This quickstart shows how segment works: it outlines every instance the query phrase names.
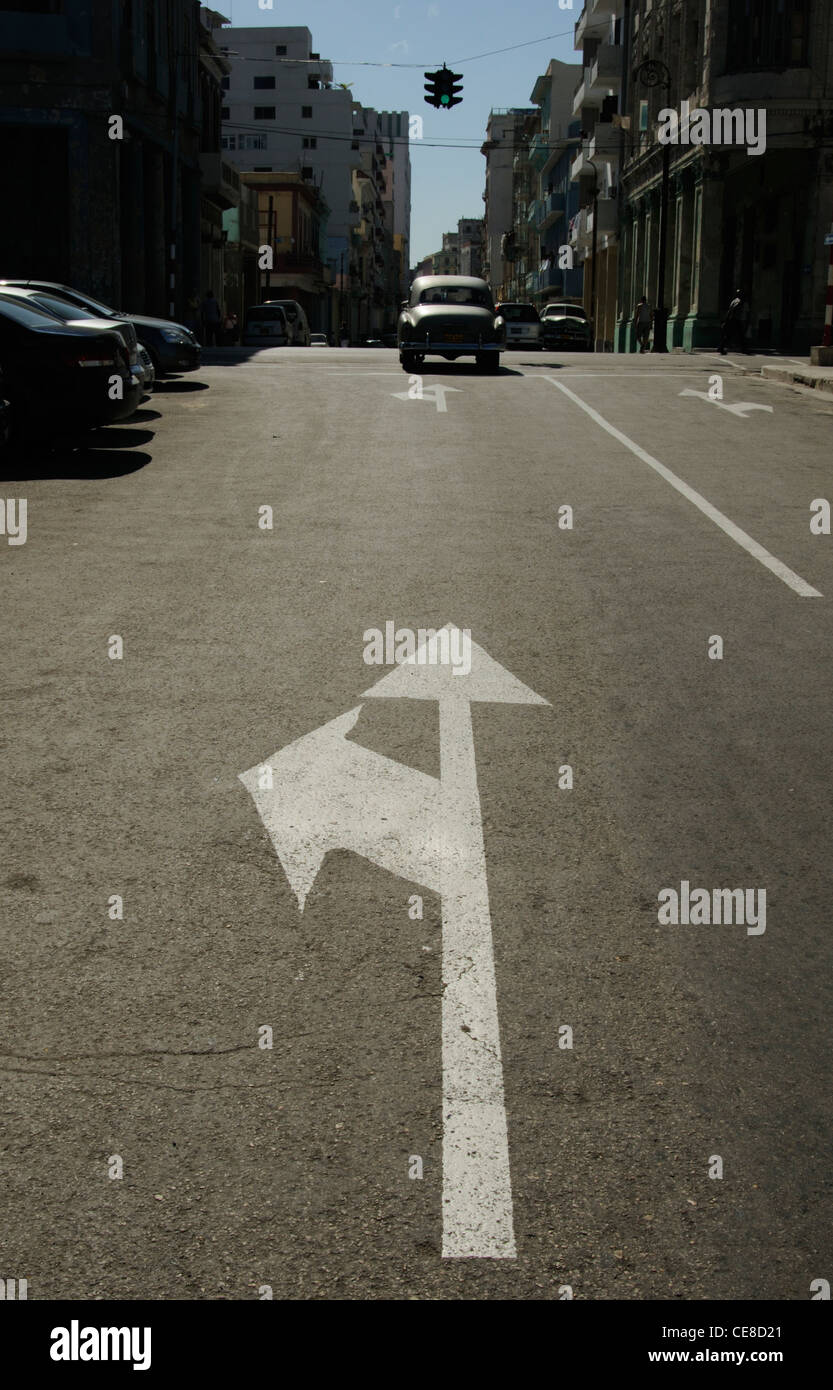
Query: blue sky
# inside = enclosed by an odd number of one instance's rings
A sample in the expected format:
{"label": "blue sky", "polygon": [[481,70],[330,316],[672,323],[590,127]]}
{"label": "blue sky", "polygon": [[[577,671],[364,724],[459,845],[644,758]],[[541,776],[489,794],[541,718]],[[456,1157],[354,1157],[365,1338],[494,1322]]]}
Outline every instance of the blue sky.
{"label": "blue sky", "polygon": [[[479,150],[491,107],[527,106],[536,75],[545,71],[550,57],[573,63],[581,60],[572,47],[572,32],[584,0],[573,0],[572,8],[561,9],[558,0],[523,0],[522,5],[500,0],[355,0],[305,0],[298,4],[274,0],[272,11],[259,9],[258,0],[214,0],[213,6],[240,27],[306,25],[312,32],[315,51],[334,62],[334,80],[349,84],[360,102],[377,109],[405,109],[424,118],[423,142],[411,142],[412,188],[411,263],[440,247],[442,232],[455,228],[459,217],[482,217],[485,161]],[[449,111],[437,111],[424,102],[424,69],[433,69],[445,63],[463,73],[463,102]],[[471,62],[468,58],[550,35],[563,36]],[[359,62],[415,64],[415,68],[362,66]],[[435,140],[458,141],[466,148],[432,148]]]}

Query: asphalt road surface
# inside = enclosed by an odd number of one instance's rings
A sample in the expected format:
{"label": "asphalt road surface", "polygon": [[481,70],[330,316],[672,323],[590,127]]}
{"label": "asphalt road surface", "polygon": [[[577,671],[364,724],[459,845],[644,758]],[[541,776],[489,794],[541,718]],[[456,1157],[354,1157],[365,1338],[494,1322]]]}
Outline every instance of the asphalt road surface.
{"label": "asphalt road surface", "polygon": [[[808,1299],[813,1281],[831,1277],[831,737],[833,537],[811,531],[814,499],[833,499],[830,399],[744,376],[733,358],[507,354],[497,378],[436,360],[410,385],[392,350],[221,351],[196,375],[164,383],[129,425],[101,431],[81,454],[33,457],[6,467],[4,496],[28,499],[26,544],[1,542],[4,662],[0,1168],[2,1276],[28,1279],[29,1299],[383,1299]],[[453,624],[542,704],[479,700],[426,698],[366,698],[367,690],[399,667],[366,664],[364,632],[390,622],[415,631]],[[759,924],[661,922],[660,892],[747,889]],[[243,773],[276,764],[274,840]],[[428,836],[445,868],[408,879],[410,831]],[[311,877],[303,910],[275,844],[294,833],[298,880]],[[447,1241],[477,1244],[494,1216],[500,1229],[491,1254],[449,1253]],[[357,710],[355,718],[293,751],[285,769],[279,751]],[[458,947],[474,973],[448,978]],[[724,400],[707,398],[718,372]]]}

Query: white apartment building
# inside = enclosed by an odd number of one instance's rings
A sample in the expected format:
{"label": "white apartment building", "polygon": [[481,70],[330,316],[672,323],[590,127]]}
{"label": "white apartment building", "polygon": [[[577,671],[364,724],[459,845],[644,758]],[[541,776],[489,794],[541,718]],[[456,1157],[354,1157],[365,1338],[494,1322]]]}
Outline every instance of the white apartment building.
{"label": "white apartment building", "polygon": [[232,69],[225,83],[221,143],[226,160],[244,171],[294,172],[317,185],[330,210],[327,227],[327,258],[333,261],[349,250],[351,229],[358,225],[358,212],[353,203],[352,170],[360,165],[360,145],[353,134],[355,99],[350,91],[333,82],[332,64],[313,51],[311,31],[306,27],[222,27],[213,31],[214,42],[227,56]]}
{"label": "white apartment building", "polygon": [[516,152],[522,142],[521,137],[525,120],[536,113],[535,108],[515,108],[511,109],[492,109],[488,120],[486,140],[480,150],[486,156],[486,185],[483,197],[485,205],[485,260],[483,275],[494,294],[498,293],[506,274],[506,265],[501,250],[501,239],[513,226],[513,163]]}

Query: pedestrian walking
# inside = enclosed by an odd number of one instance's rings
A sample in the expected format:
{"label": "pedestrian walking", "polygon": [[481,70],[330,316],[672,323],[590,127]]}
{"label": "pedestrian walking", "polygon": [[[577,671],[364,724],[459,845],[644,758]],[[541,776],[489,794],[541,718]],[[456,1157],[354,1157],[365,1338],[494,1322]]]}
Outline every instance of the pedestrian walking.
{"label": "pedestrian walking", "polygon": [[200,307],[204,346],[217,346],[220,327],[222,321],[220,307],[214,295],[213,290],[208,289]]}
{"label": "pedestrian walking", "polygon": [[723,322],[720,346],[720,355],[726,355],[728,348],[733,345],[736,351],[749,355],[749,349],[746,342],[748,326],[749,312],[748,305],[744,299],[741,289],[737,288],[730,304]]}
{"label": "pedestrian walking", "polygon": [[635,310],[634,319],[637,339],[639,343],[639,350],[641,354],[648,350],[652,323],[652,312],[644,294],[638,302]]}
{"label": "pedestrian walking", "polygon": [[226,315],[223,325],[224,332],[223,339],[225,345],[232,345],[236,342],[238,334],[238,317],[235,312]]}

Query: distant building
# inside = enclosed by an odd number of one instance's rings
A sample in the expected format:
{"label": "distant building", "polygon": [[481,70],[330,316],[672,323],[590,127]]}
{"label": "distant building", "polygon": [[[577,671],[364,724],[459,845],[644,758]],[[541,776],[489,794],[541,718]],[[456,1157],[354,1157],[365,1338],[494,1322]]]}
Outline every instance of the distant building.
{"label": "distant building", "polygon": [[500,299],[508,279],[507,273],[509,262],[506,257],[504,238],[512,233],[513,221],[513,166],[516,153],[521,143],[524,125],[529,118],[535,118],[538,113],[528,108],[494,108],[488,118],[486,140],[480,150],[486,158],[484,251],[483,272],[495,298]]}
{"label": "distant building", "polygon": [[477,277],[482,276],[484,219],[480,218],[463,218],[458,221],[457,236],[459,274]]}
{"label": "distant building", "polygon": [[582,62],[571,108],[581,127],[581,141],[574,154],[569,176],[579,192],[580,209],[570,223],[570,241],[577,263],[584,266],[584,305],[594,324],[596,350],[613,350],[616,332],[619,238],[619,197],[620,159],[625,145],[619,117],[623,74],[622,16],[626,8],[625,0],[606,0],[606,4],[595,2],[584,6],[575,30],[575,46],[582,52]]}
{"label": "distant building", "polygon": [[304,307],[312,331],[331,332],[333,328],[328,311],[330,278],[324,256],[328,209],[316,186],[293,171],[270,173],[253,171],[241,174],[242,182],[255,191],[258,207],[258,245],[271,251],[271,267],[259,267],[257,301],[271,299],[294,299]]}

